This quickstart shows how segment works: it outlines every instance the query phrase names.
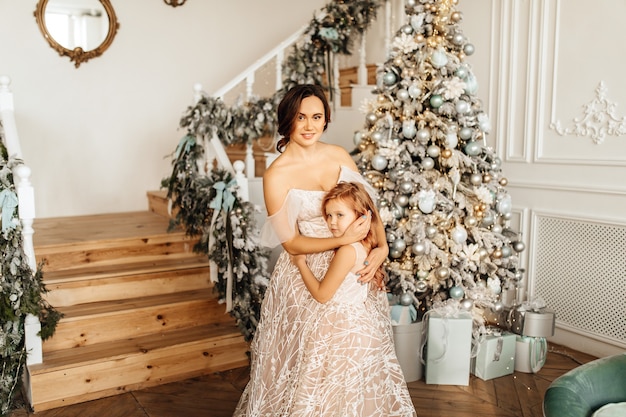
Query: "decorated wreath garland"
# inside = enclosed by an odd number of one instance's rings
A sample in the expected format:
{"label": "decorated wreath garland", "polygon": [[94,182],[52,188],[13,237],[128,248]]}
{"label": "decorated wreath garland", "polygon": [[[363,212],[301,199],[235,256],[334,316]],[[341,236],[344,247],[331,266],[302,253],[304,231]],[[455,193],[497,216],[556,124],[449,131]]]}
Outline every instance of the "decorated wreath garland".
{"label": "decorated wreath garland", "polygon": [[1,214],[0,239],[0,354],[1,361],[0,378],[0,416],[6,416],[12,408],[14,397],[20,386],[27,355],[25,343],[25,321],[28,314],[39,317],[42,327],[40,335],[44,340],[52,336],[61,315],[42,298],[46,291],[42,281],[41,264],[33,271],[25,254],[21,223],[18,217],[18,200],[13,178],[13,169],[23,163],[21,160],[8,157],[0,124],[0,210]]}
{"label": "decorated wreath garland", "polygon": [[[171,228],[182,226],[189,236],[201,237],[194,250],[206,254],[212,263],[211,268],[216,290],[247,340],[252,340],[260,315],[260,305],[269,280],[268,262],[269,250],[259,245],[255,213],[261,209],[240,198],[232,175],[219,168],[199,164],[205,157],[204,142],[216,136],[225,147],[232,144],[249,144],[260,138],[273,135],[276,129],[276,106],[286,91],[298,84],[311,83],[327,87],[332,99],[332,54],[349,55],[354,42],[371,24],[382,2],[378,0],[334,0],[317,12],[299,40],[293,45],[283,64],[283,87],[267,98],[254,97],[227,107],[222,99],[204,94],[196,103],[188,107],[181,118],[180,127],[187,130],[173,154],[171,175],[163,179],[161,185],[166,188],[176,214],[171,223]],[[226,198],[230,203],[224,204]]]}

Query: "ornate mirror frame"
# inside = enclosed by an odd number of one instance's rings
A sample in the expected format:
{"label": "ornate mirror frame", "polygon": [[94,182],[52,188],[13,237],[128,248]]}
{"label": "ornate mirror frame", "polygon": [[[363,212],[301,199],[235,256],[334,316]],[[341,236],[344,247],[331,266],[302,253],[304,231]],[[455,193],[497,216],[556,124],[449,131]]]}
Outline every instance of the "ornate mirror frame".
{"label": "ornate mirror frame", "polygon": [[57,42],[50,34],[45,23],[45,10],[49,0],[39,0],[34,13],[35,18],[40,29],[44,37],[48,42],[52,48],[58,52],[60,56],[67,56],[74,62],[76,69],[82,63],[92,58],[98,57],[104,53],[112,42],[119,28],[119,23],[112,5],[109,0],[98,0],[104,8],[108,17],[109,25],[107,35],[100,45],[94,49],[87,51],[83,50],[81,47],[77,47],[72,50],[66,48]]}

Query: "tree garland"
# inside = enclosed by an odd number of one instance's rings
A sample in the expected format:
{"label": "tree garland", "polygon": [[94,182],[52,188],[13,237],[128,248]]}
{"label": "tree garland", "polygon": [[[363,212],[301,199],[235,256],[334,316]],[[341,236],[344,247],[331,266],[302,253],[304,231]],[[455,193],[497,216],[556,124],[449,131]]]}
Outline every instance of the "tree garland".
{"label": "tree garland", "polygon": [[[194,249],[201,253],[206,253],[217,269],[217,281],[215,287],[220,299],[225,302],[232,298],[230,314],[234,317],[247,340],[252,340],[260,315],[260,305],[269,280],[268,264],[269,250],[260,247],[254,213],[261,210],[240,199],[234,186],[227,186],[232,180],[231,175],[218,168],[197,165],[204,157],[203,141],[217,136],[223,145],[249,143],[266,136],[273,136],[276,129],[276,107],[286,91],[298,84],[312,83],[326,87],[333,96],[331,54],[351,54],[351,48],[357,36],[363,34],[374,18],[382,2],[378,0],[333,0],[316,14],[300,39],[292,47],[283,64],[283,87],[271,96],[264,98],[253,97],[246,101],[241,100],[229,107],[221,99],[204,94],[197,103],[187,108],[180,120],[180,125],[186,132],[173,154],[172,173],[160,183],[167,190],[176,214],[170,225],[170,229],[181,225],[189,236],[200,236],[199,242]],[[219,192],[228,191],[234,200],[227,209],[211,207]],[[227,278],[232,275],[231,285]],[[219,184],[220,190],[214,187]]]}
{"label": "tree garland", "polygon": [[23,162],[9,157],[3,141],[2,130],[0,126],[0,185],[0,198],[2,221],[0,239],[0,353],[1,362],[0,383],[0,416],[5,417],[12,408],[13,399],[20,384],[27,356],[25,344],[25,319],[29,313],[39,317],[42,327],[40,335],[44,340],[52,336],[61,315],[44,300],[43,295],[47,292],[42,281],[42,270],[40,264],[35,272],[30,267],[24,249],[22,226],[17,214],[17,199],[12,170]]}

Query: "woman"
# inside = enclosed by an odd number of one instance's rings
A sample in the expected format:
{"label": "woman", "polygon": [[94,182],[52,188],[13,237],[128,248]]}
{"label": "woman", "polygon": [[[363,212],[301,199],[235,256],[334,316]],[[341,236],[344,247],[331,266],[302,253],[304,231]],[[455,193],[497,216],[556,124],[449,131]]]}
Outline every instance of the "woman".
{"label": "woman", "polygon": [[[412,417],[416,415],[394,348],[391,324],[389,320],[383,321],[373,319],[377,314],[368,301],[368,287],[358,283],[355,277],[370,249],[377,244],[373,230],[362,241],[343,246],[336,250],[327,272],[321,281],[314,276],[307,265],[305,255],[291,256],[293,263],[297,265],[306,286],[315,300],[325,305],[319,316],[312,320],[305,344],[301,346],[304,362],[291,412],[291,416],[353,416],[384,417],[395,416]],[[372,217],[372,230],[380,222],[373,202],[363,186],[357,183],[341,182],[328,192],[322,203],[322,211],[333,236],[341,236],[349,225],[359,216],[369,211],[374,213]],[[382,282],[384,274],[382,267],[376,272],[376,282]]]}
{"label": "woman", "polygon": [[[280,254],[263,301],[260,321],[251,346],[252,360],[250,380],[240,400],[234,416],[290,416],[303,361],[301,348],[311,327],[309,322],[321,313],[320,306],[312,297],[304,285],[298,269],[290,260],[289,255],[308,254],[308,266],[318,279],[324,276],[335,248],[362,240],[369,232],[371,220],[369,216],[358,218],[341,237],[333,237],[327,227],[321,212],[321,202],[326,193],[340,181],[354,181],[365,183],[350,155],[341,147],[319,141],[330,120],[330,109],[323,88],[313,85],[297,85],[287,92],[277,108],[279,141],[277,147],[280,154],[264,174],[264,198],[269,219],[262,231],[262,241],[270,247],[281,243],[285,250]],[[384,228],[381,224],[376,229],[377,240],[381,243],[369,253],[363,267],[358,273],[362,282],[369,282],[388,254]],[[386,301],[383,291],[377,291],[373,298]]]}

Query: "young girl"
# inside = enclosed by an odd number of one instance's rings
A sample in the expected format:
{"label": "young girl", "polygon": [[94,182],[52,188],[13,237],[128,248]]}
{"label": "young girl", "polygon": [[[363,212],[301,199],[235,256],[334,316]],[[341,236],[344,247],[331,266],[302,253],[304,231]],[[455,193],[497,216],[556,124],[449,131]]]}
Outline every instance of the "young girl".
{"label": "young girl", "polygon": [[394,350],[391,322],[380,320],[380,313],[371,295],[370,286],[382,287],[383,272],[381,267],[376,272],[376,284],[361,284],[357,274],[372,247],[376,247],[376,236],[373,232],[380,221],[370,196],[360,183],[340,182],[327,193],[322,203],[322,212],[333,236],[341,236],[347,227],[361,216],[372,214],[371,229],[366,238],[359,242],[342,246],[337,249],[327,271],[322,280],[318,280],[307,265],[305,255],[293,255],[291,259],[300,271],[305,285],[315,300],[323,304],[306,335],[302,356],[303,361],[291,416],[416,416],[415,411]]}

